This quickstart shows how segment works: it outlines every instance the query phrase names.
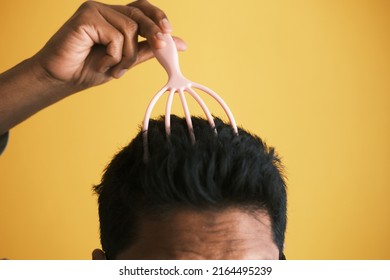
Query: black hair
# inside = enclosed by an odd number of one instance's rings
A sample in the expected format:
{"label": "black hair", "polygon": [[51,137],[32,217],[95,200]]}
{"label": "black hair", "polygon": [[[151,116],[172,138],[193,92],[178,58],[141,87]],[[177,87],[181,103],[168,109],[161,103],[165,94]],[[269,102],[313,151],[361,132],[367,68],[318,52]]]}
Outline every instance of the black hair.
{"label": "black hair", "polygon": [[168,138],[165,132],[164,117],[154,120],[150,120],[148,134],[149,157],[147,163],[143,161],[144,148],[142,131],[124,148],[116,155],[106,169],[100,184],[93,188],[98,195],[101,243],[103,249],[110,258],[114,258],[118,253],[132,245],[137,240],[137,224],[142,214],[157,214],[181,208],[190,208],[195,210],[222,209],[234,206],[268,211],[271,221],[274,241],[282,254],[286,228],[286,188],[281,163],[273,148],[269,147],[257,136],[239,128],[239,135],[234,134],[230,125],[216,118],[215,122],[217,135],[206,119],[192,117],[193,126],[196,142],[191,143],[185,119],[171,115],[171,133]]}

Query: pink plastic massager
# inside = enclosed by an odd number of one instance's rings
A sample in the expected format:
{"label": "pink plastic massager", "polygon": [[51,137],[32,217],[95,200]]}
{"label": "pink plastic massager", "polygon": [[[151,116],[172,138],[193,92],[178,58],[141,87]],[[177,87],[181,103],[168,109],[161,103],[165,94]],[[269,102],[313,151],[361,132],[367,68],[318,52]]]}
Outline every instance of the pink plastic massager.
{"label": "pink plastic massager", "polygon": [[165,47],[158,49],[153,49],[156,58],[164,68],[168,75],[168,82],[162,89],[158,91],[152,99],[146,111],[144,119],[142,131],[143,131],[144,153],[144,162],[147,162],[149,153],[148,148],[148,136],[147,134],[151,113],[154,107],[157,102],[165,92],[169,91],[169,94],[166,105],[165,120],[165,127],[167,138],[170,134],[170,117],[172,104],[174,95],[176,92],[179,94],[182,105],[184,111],[189,133],[192,143],[196,142],[190,113],[184,93],[187,92],[198,102],[205,114],[211,127],[215,129],[215,126],[213,118],[209,110],[204,102],[201,98],[192,88],[195,88],[205,92],[210,95],[221,105],[228,117],[234,134],[238,135],[238,129],[232,112],[222,98],[212,90],[203,85],[191,81],[185,78],[180,70],[177,49],[172,37],[168,34],[164,34]]}

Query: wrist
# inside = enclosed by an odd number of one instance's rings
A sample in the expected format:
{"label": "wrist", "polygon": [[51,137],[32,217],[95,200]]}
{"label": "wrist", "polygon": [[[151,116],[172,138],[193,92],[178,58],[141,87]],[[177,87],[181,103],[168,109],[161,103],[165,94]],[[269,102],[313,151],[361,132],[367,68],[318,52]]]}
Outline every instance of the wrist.
{"label": "wrist", "polygon": [[37,62],[35,56],[22,62],[5,72],[0,74],[0,132],[5,132],[35,113],[69,95],[74,92],[73,89],[62,82],[51,78]]}
{"label": "wrist", "polygon": [[78,91],[74,86],[53,76],[40,62],[38,54],[28,59],[24,63],[28,70],[32,75],[31,79],[34,81],[32,84],[40,89],[41,94],[46,95],[46,98],[50,99],[53,103],[70,95]]}

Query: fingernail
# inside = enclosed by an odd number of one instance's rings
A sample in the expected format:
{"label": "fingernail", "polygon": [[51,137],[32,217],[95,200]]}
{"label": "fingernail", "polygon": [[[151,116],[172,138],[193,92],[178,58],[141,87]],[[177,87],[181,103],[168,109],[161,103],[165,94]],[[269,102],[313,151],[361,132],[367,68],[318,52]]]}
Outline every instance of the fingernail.
{"label": "fingernail", "polygon": [[161,32],[159,32],[156,34],[156,38],[159,40],[155,42],[155,47],[157,48],[161,48],[165,47],[166,43],[164,36]]}
{"label": "fingernail", "polygon": [[163,29],[168,32],[172,32],[172,28],[169,22],[166,18],[165,18],[161,20],[160,23]]}
{"label": "fingernail", "polygon": [[115,78],[119,79],[121,77],[128,71],[128,69],[124,69],[120,71],[115,75]]}
{"label": "fingernail", "polygon": [[164,40],[164,36],[161,32],[157,32],[159,33],[156,33],[156,38],[160,40]]}

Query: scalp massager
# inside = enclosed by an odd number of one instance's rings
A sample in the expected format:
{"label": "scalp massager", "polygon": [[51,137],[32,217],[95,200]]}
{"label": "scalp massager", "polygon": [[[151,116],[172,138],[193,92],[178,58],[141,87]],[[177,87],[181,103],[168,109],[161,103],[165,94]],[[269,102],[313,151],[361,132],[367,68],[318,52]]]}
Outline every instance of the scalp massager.
{"label": "scalp massager", "polygon": [[152,48],[156,58],[166,71],[168,75],[168,81],[164,87],[155,94],[147,108],[144,118],[142,132],[143,130],[144,162],[147,162],[149,154],[148,147],[148,127],[151,114],[154,107],[157,102],[165,92],[169,92],[166,104],[165,121],[165,131],[168,138],[170,134],[170,117],[172,104],[175,93],[178,93],[179,95],[184,112],[188,128],[189,135],[192,143],[196,141],[191,120],[191,116],[185,96],[185,92],[191,95],[201,107],[205,114],[211,127],[214,128],[215,133],[217,134],[213,118],[208,108],[204,102],[194,89],[200,90],[210,95],[221,105],[228,117],[234,134],[238,135],[238,129],[233,114],[225,102],[216,92],[201,84],[193,82],[184,77],[180,69],[177,48],[170,34],[164,34],[165,47],[158,49]]}

